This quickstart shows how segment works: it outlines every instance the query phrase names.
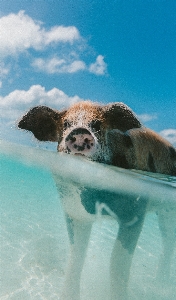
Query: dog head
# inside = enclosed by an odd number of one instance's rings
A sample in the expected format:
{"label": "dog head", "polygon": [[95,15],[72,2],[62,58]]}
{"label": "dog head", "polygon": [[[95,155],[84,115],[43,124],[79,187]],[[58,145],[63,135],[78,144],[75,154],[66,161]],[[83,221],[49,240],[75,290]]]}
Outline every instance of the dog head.
{"label": "dog head", "polygon": [[58,141],[58,151],[76,155],[80,154],[97,161],[107,162],[109,155],[109,145],[107,145],[108,133],[116,129],[123,133],[132,128],[140,128],[141,124],[129,107],[122,103],[115,103],[107,105],[99,105],[88,101],[76,103],[66,110],[58,111],[52,109],[44,106],[33,107],[21,120],[18,125],[19,128],[31,131],[38,140],[43,141]]}

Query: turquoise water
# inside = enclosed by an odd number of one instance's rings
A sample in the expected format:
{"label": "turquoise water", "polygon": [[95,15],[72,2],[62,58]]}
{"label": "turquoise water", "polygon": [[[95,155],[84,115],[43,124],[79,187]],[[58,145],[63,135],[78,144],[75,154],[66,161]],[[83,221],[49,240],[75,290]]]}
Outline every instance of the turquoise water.
{"label": "turquoise water", "polygon": [[[55,154],[46,151],[29,149],[13,145],[1,144],[0,177],[1,187],[0,200],[0,275],[1,279],[0,300],[22,300],[59,299],[68,257],[69,245],[63,211],[52,174],[53,169],[58,166],[58,173],[62,173],[63,178],[68,177],[67,170],[73,177],[75,161],[71,159],[65,166],[65,156],[54,163],[52,158],[56,159]],[[148,213],[138,243],[134,256],[131,272],[129,288],[130,300],[140,299],[151,300],[176,300],[176,248],[172,261],[170,281],[165,285],[155,280],[159,258],[162,249],[160,232],[158,226],[156,213]],[[81,280],[81,300],[109,300],[109,265],[110,255],[119,225],[114,221],[109,221],[98,217],[93,226],[90,242]],[[142,193],[149,193],[152,186],[151,194],[154,194],[157,202],[156,194],[160,195],[164,194],[164,199],[169,201],[175,199],[175,191],[173,187],[175,183],[175,178],[167,177],[152,178],[141,174],[122,171],[121,175],[117,174],[117,178],[125,176],[132,181],[131,186],[135,184],[140,187]],[[81,160],[79,169],[81,174],[77,179],[86,182],[92,173],[94,162],[87,166]],[[93,178],[94,183],[90,182],[90,185],[94,184],[98,185],[105,184],[96,164],[96,179]],[[81,172],[81,168],[84,164],[87,171],[84,179]],[[109,177],[112,170],[108,166],[106,170]],[[130,188],[130,181],[128,185],[124,185],[124,189]],[[107,183],[107,188],[111,189],[112,187]],[[114,172],[111,182],[113,186]],[[80,163],[77,158],[76,164]]]}
{"label": "turquoise water", "polygon": [[34,167],[27,167],[13,160],[1,158],[1,165],[1,244],[1,284],[0,299],[44,299],[58,299],[60,283],[63,276],[63,271],[65,259],[65,250],[68,245],[68,241],[63,234],[66,232],[62,209],[57,194],[54,181],[49,173]]}

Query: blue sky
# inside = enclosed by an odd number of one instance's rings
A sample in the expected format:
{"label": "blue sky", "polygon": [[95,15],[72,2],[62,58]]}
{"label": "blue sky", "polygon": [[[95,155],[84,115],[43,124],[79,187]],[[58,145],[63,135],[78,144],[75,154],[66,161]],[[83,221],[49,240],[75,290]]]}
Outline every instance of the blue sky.
{"label": "blue sky", "polygon": [[124,102],[134,110],[145,125],[160,133],[176,145],[176,0],[113,0],[109,1],[105,0],[98,1],[76,0],[0,0],[0,94],[1,128],[0,137],[4,139],[24,143],[30,138],[30,143],[35,145],[35,141],[25,134],[15,129],[15,121],[32,106],[43,104],[60,109],[76,101],[87,99],[103,103],[114,102]]}

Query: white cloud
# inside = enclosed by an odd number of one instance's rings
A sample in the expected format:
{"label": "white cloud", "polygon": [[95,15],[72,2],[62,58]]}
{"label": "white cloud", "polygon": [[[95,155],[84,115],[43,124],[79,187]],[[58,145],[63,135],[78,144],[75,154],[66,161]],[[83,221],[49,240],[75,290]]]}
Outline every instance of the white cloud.
{"label": "white cloud", "polygon": [[160,135],[164,137],[166,139],[172,144],[175,146],[176,146],[176,129],[165,129],[164,131],[163,129],[160,133]]}
{"label": "white cloud", "polygon": [[0,88],[2,88],[4,78],[5,79],[6,78],[10,71],[10,67],[9,66],[5,66],[5,64],[4,63],[0,61]]}
{"label": "white cloud", "polygon": [[43,71],[50,74],[57,73],[60,68],[65,64],[65,59],[54,58],[50,59],[45,59],[47,60],[40,58],[34,60],[32,64],[33,67],[40,71]]}
{"label": "white cloud", "polygon": [[[49,74],[72,73],[85,70],[98,75],[104,75],[108,65],[104,62],[104,58],[102,55],[98,55],[95,62],[88,65],[81,58],[87,48],[86,41],[81,37],[78,29],[74,26],[55,26],[47,29],[42,22],[34,20],[23,11],[19,11],[17,14],[13,13],[0,18],[0,80],[4,75],[4,79],[10,71],[10,67],[6,68],[4,63],[10,58],[25,52],[30,53],[30,49],[34,49],[39,52],[40,52],[46,49],[51,50],[48,46],[53,46],[53,42],[57,48],[52,48],[52,54],[54,49],[55,49],[58,55],[51,58],[33,58],[32,66],[38,70],[42,71]],[[31,59],[34,53],[27,57]],[[10,61],[10,62],[12,66],[12,61]],[[43,52],[42,54],[47,54]]]}
{"label": "white cloud", "polygon": [[85,70],[86,68],[86,66],[84,62],[80,60],[75,60],[70,62],[69,60],[58,58],[54,57],[54,58],[43,60],[45,59],[38,58],[40,59],[35,59],[32,64],[34,68],[35,68],[40,71],[43,71],[50,74],[61,73],[74,73],[81,70]]}
{"label": "white cloud", "polygon": [[84,62],[80,60],[75,60],[77,61],[74,61],[70,64],[66,65],[65,68],[62,69],[69,73],[73,73],[81,70],[85,70],[86,68],[86,66]]}
{"label": "white cloud", "polygon": [[41,22],[33,20],[32,18],[27,15],[24,11],[21,11],[17,14],[12,13],[6,16],[0,18],[0,55],[5,57],[6,56],[17,54],[26,50],[30,48],[34,48],[36,50],[40,50],[44,47],[54,42],[57,43],[65,43],[67,42],[72,44],[75,41],[80,39],[80,35],[78,29],[73,26],[63,27],[65,26],[57,26],[53,27],[49,30],[46,30]]}
{"label": "white cloud", "polygon": [[0,79],[4,78],[9,72],[9,68],[6,66],[5,65],[3,62],[0,62]]}
{"label": "white cloud", "polygon": [[72,58],[71,56],[63,59],[62,58],[54,57],[46,60],[41,58],[35,59],[34,60],[32,64],[32,66],[37,69],[36,70],[45,72],[50,74],[63,73],[74,73],[82,70],[86,70],[97,75],[104,75],[106,71],[107,66],[104,60],[103,56],[99,55],[97,58],[95,63],[93,63],[88,67],[85,63],[84,61],[78,59],[74,61],[74,55]]}
{"label": "white cloud", "polygon": [[61,108],[66,107],[76,102],[83,100],[77,96],[70,97],[60,90],[56,88],[46,91],[45,88],[39,85],[32,85],[28,91],[22,90],[16,90],[12,92],[8,95],[4,97],[0,97],[0,118],[7,119],[13,122],[19,118],[26,111],[30,108],[34,106],[41,105],[46,105],[56,109],[60,109]]}
{"label": "white cloud", "polygon": [[149,121],[157,119],[157,115],[155,114],[141,114],[137,116],[139,117],[138,118],[142,121],[140,122],[146,123],[144,122],[149,122]]}
{"label": "white cloud", "polygon": [[44,36],[46,45],[51,43],[54,42],[68,42],[72,43],[76,40],[80,39],[80,35],[78,30],[76,27],[72,26],[65,27],[63,26],[56,26],[52,28],[51,29],[49,32],[45,32]]}
{"label": "white cloud", "polygon": [[107,67],[107,65],[104,61],[104,57],[102,55],[98,55],[97,59],[96,57],[96,62],[91,64],[89,67],[89,71],[92,73],[96,74],[97,75],[104,75],[106,71]]}

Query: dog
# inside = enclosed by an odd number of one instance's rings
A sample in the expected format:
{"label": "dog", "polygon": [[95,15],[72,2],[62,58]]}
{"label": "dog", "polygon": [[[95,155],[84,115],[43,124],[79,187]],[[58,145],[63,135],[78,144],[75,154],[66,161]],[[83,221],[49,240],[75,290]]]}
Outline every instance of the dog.
{"label": "dog", "polygon": [[[58,142],[57,151],[74,155],[79,155],[93,161],[110,165],[126,169],[133,169],[176,176],[176,149],[167,141],[153,131],[143,126],[132,110],[126,105],[119,102],[106,105],[102,105],[88,101],[83,101],[74,104],[66,110],[58,111],[45,106],[40,106],[30,109],[28,113],[24,115],[18,124],[18,127],[32,132],[39,141],[45,141]],[[70,260],[67,269],[65,283],[61,299],[68,300],[80,300],[80,279],[91,230],[92,223],[95,219],[97,208],[97,202],[102,207],[101,211],[104,216],[109,215],[114,218],[119,222],[119,229],[117,238],[112,252],[110,265],[111,287],[111,300],[124,300],[128,299],[128,283],[130,272],[130,268],[134,251],[141,231],[148,205],[149,200],[146,198],[139,199],[133,196],[112,193],[84,187],[79,187],[71,183],[65,183],[60,181],[56,175],[56,182],[62,198],[63,207],[65,212],[69,238],[70,238],[71,249]],[[164,250],[158,271],[160,277],[169,278],[169,267],[174,248],[175,235],[174,231],[176,227],[175,214],[168,215],[168,211],[164,210],[158,213],[158,218],[163,240]]]}

